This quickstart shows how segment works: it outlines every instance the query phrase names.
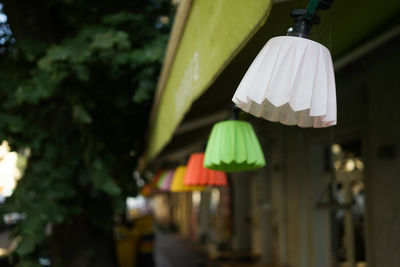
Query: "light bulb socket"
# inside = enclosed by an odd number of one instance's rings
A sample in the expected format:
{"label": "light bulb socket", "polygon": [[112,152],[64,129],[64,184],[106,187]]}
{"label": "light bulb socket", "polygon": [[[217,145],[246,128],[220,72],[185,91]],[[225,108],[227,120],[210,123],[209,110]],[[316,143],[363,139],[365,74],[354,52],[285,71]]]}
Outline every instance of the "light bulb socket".
{"label": "light bulb socket", "polygon": [[294,36],[304,38],[309,38],[309,34],[311,29],[314,24],[319,24],[320,20],[320,19],[316,14],[312,15],[309,19],[306,15],[306,10],[304,9],[293,9],[291,12],[291,16],[294,20],[294,24],[293,25],[288,32],[289,37],[290,36]]}

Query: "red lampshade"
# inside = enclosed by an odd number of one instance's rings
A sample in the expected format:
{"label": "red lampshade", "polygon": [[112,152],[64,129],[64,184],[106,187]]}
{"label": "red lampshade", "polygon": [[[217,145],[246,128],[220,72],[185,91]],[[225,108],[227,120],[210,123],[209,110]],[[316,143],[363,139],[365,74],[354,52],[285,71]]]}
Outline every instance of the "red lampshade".
{"label": "red lampshade", "polygon": [[203,164],[204,158],[204,153],[195,153],[191,155],[191,156],[188,162],[184,180],[184,184],[187,185],[194,186],[198,185],[205,186],[227,186],[227,181],[226,174],[221,171],[217,171],[204,168]]}

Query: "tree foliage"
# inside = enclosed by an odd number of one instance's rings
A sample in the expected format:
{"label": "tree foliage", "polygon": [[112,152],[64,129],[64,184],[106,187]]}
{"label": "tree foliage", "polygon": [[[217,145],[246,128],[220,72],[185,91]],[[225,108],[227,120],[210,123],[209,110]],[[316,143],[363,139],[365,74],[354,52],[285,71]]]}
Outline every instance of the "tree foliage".
{"label": "tree foliage", "polygon": [[[133,1],[45,0],[35,1],[21,0],[3,1],[13,36],[7,39],[0,53],[0,140],[7,140],[15,150],[30,149],[30,156],[26,170],[13,195],[6,203],[3,211],[18,211],[26,214],[26,219],[17,227],[15,234],[22,238],[16,250],[19,266],[36,266],[38,256],[51,252],[44,230],[49,223],[54,224],[54,231],[68,228],[72,225],[86,225],[82,228],[109,234],[112,224],[112,215],[123,210],[125,196],[135,194],[136,189],[132,176],[136,160],[133,156],[142,152],[150,106],[169,33],[171,9],[170,1],[163,0]],[[82,257],[93,264],[95,254],[89,243],[86,247],[77,246]],[[69,236],[70,240],[59,241],[59,246],[75,244],[77,237]],[[71,266],[75,259],[63,263],[54,259],[56,266]]]}

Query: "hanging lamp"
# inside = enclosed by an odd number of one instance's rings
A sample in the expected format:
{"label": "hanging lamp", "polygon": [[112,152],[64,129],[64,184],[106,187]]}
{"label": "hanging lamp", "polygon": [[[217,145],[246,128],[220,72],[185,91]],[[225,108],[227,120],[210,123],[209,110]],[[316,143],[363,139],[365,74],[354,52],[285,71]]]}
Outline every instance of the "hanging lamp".
{"label": "hanging lamp", "polygon": [[309,33],[312,26],[319,23],[319,17],[315,14],[318,9],[329,9],[334,0],[310,0],[306,9],[293,9],[291,15],[295,21],[293,27],[288,30],[288,36],[281,36],[270,39],[257,56],[244,76],[235,93],[232,100],[239,108],[257,117],[261,117],[269,121],[280,122],[287,125],[297,125],[301,127],[311,127],[318,128],[336,125],[336,91],[333,65],[329,50],[324,46],[309,39]]}
{"label": "hanging lamp", "polygon": [[204,167],[209,169],[230,172],[253,170],[265,166],[265,162],[264,155],[257,137],[250,123],[244,121],[238,120],[239,112],[235,106],[233,112],[233,119],[216,123],[213,127],[206,147],[204,162]]}
{"label": "hanging lamp", "polygon": [[157,170],[157,171],[154,176],[153,182],[154,184],[158,184],[159,181],[162,175],[165,171],[166,170],[161,169]]}
{"label": "hanging lamp", "polygon": [[171,185],[172,179],[174,175],[174,170],[167,170],[160,179],[157,185],[158,188],[162,191],[169,191]]}
{"label": "hanging lamp", "polygon": [[160,192],[160,191],[156,184],[155,184],[154,181],[147,183],[141,188],[140,193],[142,195],[145,197],[148,197],[152,195]]}
{"label": "hanging lamp", "polygon": [[198,185],[203,186],[227,186],[227,181],[226,174],[221,171],[217,171],[205,168],[203,165],[204,161],[204,153],[195,153],[191,155],[187,164],[187,167],[184,179],[184,184],[190,186],[194,186]]}
{"label": "hanging lamp", "polygon": [[145,185],[141,188],[140,193],[142,196],[146,197],[150,196],[150,188],[148,184]]}
{"label": "hanging lamp", "polygon": [[200,191],[204,189],[203,187],[197,186],[189,186],[184,184],[184,179],[186,170],[186,166],[178,166],[175,171],[174,176],[173,174],[170,190],[172,192],[183,192],[196,191]]}
{"label": "hanging lamp", "polygon": [[167,170],[162,170],[162,171],[157,178],[157,179],[154,180],[155,183],[158,189],[159,188],[160,190],[161,185],[163,182],[166,176],[167,172]]}

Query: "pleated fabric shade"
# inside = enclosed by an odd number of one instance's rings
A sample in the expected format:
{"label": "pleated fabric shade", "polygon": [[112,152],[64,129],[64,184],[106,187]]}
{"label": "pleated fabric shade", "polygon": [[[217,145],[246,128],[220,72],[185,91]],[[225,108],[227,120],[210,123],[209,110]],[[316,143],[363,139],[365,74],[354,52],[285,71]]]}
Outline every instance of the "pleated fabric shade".
{"label": "pleated fabric shade", "polygon": [[229,120],[214,124],[207,144],[204,161],[204,167],[209,169],[230,172],[252,170],[265,166],[265,159],[259,142],[251,124],[247,122],[238,120]]}
{"label": "pleated fabric shade", "polygon": [[163,182],[166,176],[167,172],[167,170],[162,170],[164,171],[160,172],[159,176],[156,178],[159,178],[154,180],[157,187],[160,189],[161,185]]}
{"label": "pleated fabric shade", "polygon": [[159,180],[160,180],[161,176],[165,171],[165,170],[160,169],[158,170],[157,170],[156,174],[155,174],[153,182],[154,184],[158,184]]}
{"label": "pleated fabric shade", "polygon": [[140,194],[145,197],[149,197],[151,193],[151,189],[149,184],[145,184],[147,185],[144,185],[140,191]]}
{"label": "pleated fabric shade", "polygon": [[189,159],[184,179],[184,184],[186,185],[193,186],[197,185],[204,186],[227,186],[227,181],[226,174],[221,171],[217,171],[205,168],[203,165],[205,156],[204,153],[193,153]]}
{"label": "pleated fabric shade", "polygon": [[301,127],[313,127],[318,128],[336,125],[336,92],[334,72],[331,55],[328,49],[319,43],[308,39],[292,36],[281,36],[270,39],[255,59],[242,80],[233,97],[232,101],[241,109],[257,117],[261,117],[269,121],[280,122],[287,125],[297,125]]}
{"label": "pleated fabric shade", "polygon": [[170,190],[172,192],[184,192],[193,191],[202,190],[205,188],[198,186],[189,186],[184,184],[184,179],[186,170],[186,166],[178,166],[176,169],[172,179]]}
{"label": "pleated fabric shade", "polygon": [[148,183],[143,186],[140,191],[140,194],[144,196],[144,197],[148,197],[153,194],[159,193],[159,190],[153,182],[149,183]]}
{"label": "pleated fabric shade", "polygon": [[160,179],[157,185],[158,188],[162,191],[169,191],[171,186],[172,179],[174,175],[175,170],[167,170]]}

